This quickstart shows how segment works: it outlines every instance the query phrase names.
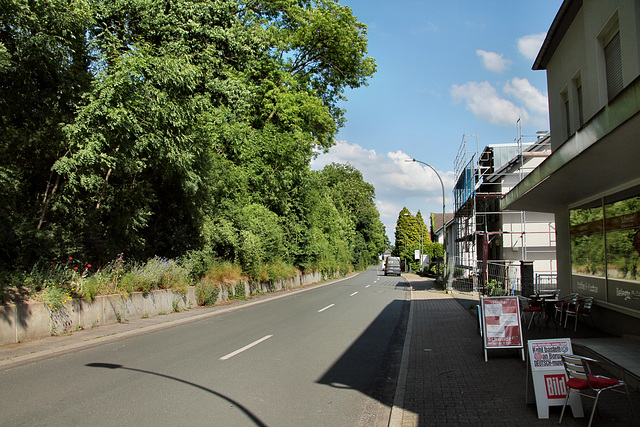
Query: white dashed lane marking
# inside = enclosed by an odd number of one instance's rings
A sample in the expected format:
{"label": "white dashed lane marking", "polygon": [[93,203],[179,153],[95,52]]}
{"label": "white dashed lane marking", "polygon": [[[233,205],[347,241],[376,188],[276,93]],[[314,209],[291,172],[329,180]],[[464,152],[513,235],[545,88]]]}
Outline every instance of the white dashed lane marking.
{"label": "white dashed lane marking", "polygon": [[336,304],[331,304],[319,310],[318,309],[318,313],[322,312],[334,306]]}
{"label": "white dashed lane marking", "polygon": [[227,360],[253,347],[272,337],[274,335],[268,335],[247,345],[239,349],[220,358],[220,360]]}

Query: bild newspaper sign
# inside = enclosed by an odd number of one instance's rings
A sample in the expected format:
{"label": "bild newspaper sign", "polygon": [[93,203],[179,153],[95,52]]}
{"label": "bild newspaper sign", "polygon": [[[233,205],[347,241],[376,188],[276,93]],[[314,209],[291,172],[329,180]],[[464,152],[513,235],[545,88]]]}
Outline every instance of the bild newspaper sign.
{"label": "bild newspaper sign", "polygon": [[[549,418],[549,406],[562,406],[567,393],[565,371],[562,361],[562,354],[572,354],[571,340],[567,338],[559,338],[557,339],[531,340],[527,342],[529,359],[527,381],[527,403],[533,403],[532,398],[535,394],[535,402],[537,406],[538,418]],[[580,397],[576,392],[570,396],[567,405],[571,407],[574,417],[583,417],[583,412]],[[530,389],[533,384],[533,390]]]}

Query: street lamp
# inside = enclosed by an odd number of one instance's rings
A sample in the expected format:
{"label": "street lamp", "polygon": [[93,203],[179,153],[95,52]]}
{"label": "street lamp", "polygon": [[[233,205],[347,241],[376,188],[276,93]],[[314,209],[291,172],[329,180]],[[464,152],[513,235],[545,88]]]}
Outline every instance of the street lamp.
{"label": "street lamp", "polygon": [[[404,247],[404,251],[406,252],[407,244],[407,238],[405,233],[401,230],[396,230],[401,233],[402,233],[402,234],[404,238],[405,243]],[[405,265],[405,271],[406,269],[406,263]]]}
{"label": "street lamp", "polygon": [[[447,261],[446,262],[447,257],[446,244],[447,244],[446,233],[446,219],[445,212],[446,214],[445,201],[445,194],[444,185],[441,177],[437,171],[429,164],[425,162],[412,158],[414,159],[406,159],[405,162],[414,162],[422,164],[428,166],[436,175],[440,181],[442,189],[442,193],[443,209],[442,213],[443,215],[442,219],[443,223],[442,228],[443,226],[443,281],[447,280],[446,279]],[[447,287],[448,289],[448,284],[445,284]],[[422,264],[422,259],[420,261]]]}

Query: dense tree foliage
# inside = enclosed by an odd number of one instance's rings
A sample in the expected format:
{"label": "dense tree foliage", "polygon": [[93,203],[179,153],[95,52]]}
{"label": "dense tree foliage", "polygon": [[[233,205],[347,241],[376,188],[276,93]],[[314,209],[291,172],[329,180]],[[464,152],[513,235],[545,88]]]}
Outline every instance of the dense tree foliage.
{"label": "dense tree foliage", "polygon": [[338,105],[346,88],[362,87],[375,71],[375,61],[367,55],[366,28],[355,19],[350,9],[333,0],[242,1],[238,0],[5,0],[0,11],[0,225],[2,269],[28,268],[39,261],[71,256],[103,263],[124,252],[131,258],[178,257],[195,252],[240,263],[249,273],[255,273],[269,263],[285,262],[303,269],[322,268],[340,269],[371,264],[384,249],[384,231],[373,201],[374,191],[351,166],[331,165],[321,172],[312,172],[308,166],[316,151],[329,149],[345,115]]}
{"label": "dense tree foliage", "polygon": [[402,259],[409,262],[412,269],[418,271],[420,266],[419,261],[415,259],[415,250],[421,250],[423,254],[428,254],[431,260],[443,256],[443,248],[441,244],[431,241],[430,232],[424,221],[420,210],[414,217],[405,206],[398,215],[395,233],[395,246],[392,252],[394,256],[398,256]]}

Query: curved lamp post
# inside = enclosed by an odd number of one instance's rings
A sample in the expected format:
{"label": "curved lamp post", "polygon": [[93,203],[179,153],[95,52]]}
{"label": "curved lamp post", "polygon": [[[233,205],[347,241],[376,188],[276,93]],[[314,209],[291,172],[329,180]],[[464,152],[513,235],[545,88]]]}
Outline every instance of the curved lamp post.
{"label": "curved lamp post", "polygon": [[[422,164],[429,167],[436,175],[440,181],[442,189],[442,195],[443,209],[442,213],[443,215],[442,219],[443,223],[442,228],[443,226],[443,281],[447,280],[446,279],[447,261],[446,262],[447,257],[446,244],[447,244],[446,233],[446,219],[445,212],[446,214],[445,203],[445,194],[444,185],[441,177],[437,171],[429,164],[425,162],[412,158],[414,159],[406,159],[405,162],[413,162]],[[420,262],[422,265],[422,258]],[[446,282],[444,286],[447,286]]]}
{"label": "curved lamp post", "polygon": [[[406,234],[401,230],[396,230],[403,234],[405,244],[404,247],[405,252],[406,252],[407,240]],[[405,268],[406,270],[406,266],[405,264]]]}

